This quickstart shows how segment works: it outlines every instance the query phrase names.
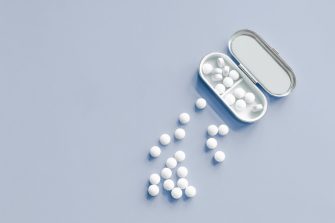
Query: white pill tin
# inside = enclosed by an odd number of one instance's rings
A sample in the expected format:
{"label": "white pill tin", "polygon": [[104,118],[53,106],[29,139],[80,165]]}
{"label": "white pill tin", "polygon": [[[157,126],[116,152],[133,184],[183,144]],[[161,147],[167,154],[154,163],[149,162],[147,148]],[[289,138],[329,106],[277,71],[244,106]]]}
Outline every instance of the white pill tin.
{"label": "white pill tin", "polygon": [[[229,41],[229,50],[234,59],[237,61],[237,65],[228,55],[218,52],[214,52],[207,55],[201,60],[199,68],[199,74],[201,78],[209,87],[214,93],[240,121],[251,123],[256,121],[263,117],[267,109],[267,100],[263,92],[259,89],[257,85],[261,86],[266,92],[275,97],[283,97],[289,95],[295,86],[296,82],[295,76],[293,71],[279,55],[277,51],[266,43],[259,35],[252,31],[248,30],[240,30],[234,34]],[[221,81],[213,81],[209,74],[204,74],[203,69],[204,64],[211,64],[214,71],[220,64],[222,67],[222,60],[217,58],[223,58],[225,65],[230,67],[230,70],[235,70],[239,73],[240,77],[231,87],[226,89],[223,93],[215,90],[215,86]],[[231,106],[225,99],[226,96],[233,93],[235,89],[241,87],[247,92],[252,92],[255,96],[255,101],[247,106],[244,110],[237,110],[233,103]],[[258,107],[262,107],[262,109],[254,109]]]}

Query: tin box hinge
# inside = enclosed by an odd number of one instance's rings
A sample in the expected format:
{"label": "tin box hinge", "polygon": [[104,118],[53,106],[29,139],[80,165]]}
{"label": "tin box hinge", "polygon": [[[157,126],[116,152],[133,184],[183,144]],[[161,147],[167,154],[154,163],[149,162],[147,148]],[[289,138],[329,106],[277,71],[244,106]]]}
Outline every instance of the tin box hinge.
{"label": "tin box hinge", "polygon": [[247,69],[241,64],[238,65],[239,67],[247,76],[254,84],[257,84],[258,82],[253,76],[252,74],[251,76],[251,73],[247,71]]}

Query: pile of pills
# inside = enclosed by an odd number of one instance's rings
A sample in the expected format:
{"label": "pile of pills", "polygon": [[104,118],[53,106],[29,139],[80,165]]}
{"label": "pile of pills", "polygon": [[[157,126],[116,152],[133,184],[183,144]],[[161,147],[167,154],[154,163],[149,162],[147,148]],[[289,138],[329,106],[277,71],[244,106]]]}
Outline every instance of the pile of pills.
{"label": "pile of pills", "polygon": [[249,104],[250,106],[251,104],[252,108],[251,111],[256,112],[261,111],[263,108],[262,104],[255,104],[255,100],[256,98],[253,92],[247,92],[241,87],[237,87],[233,92],[226,95],[224,99],[226,103],[230,106],[234,106],[236,110],[240,112],[245,110]]}
{"label": "pile of pills", "polygon": [[[224,136],[228,134],[229,132],[229,128],[226,124],[222,124],[218,126],[211,124],[213,125],[209,125],[207,129],[207,133],[209,137],[206,142],[206,146],[209,150],[213,150],[217,148],[218,144],[217,140],[214,137],[218,135],[220,136]],[[219,150],[215,152],[214,157],[213,157],[216,162],[220,163],[224,161],[225,159],[225,153],[222,151]]]}

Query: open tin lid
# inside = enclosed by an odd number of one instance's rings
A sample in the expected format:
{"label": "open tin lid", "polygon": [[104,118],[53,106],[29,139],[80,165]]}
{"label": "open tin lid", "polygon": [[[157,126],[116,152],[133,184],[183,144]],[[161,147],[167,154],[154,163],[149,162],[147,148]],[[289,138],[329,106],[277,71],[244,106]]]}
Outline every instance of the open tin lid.
{"label": "open tin lid", "polygon": [[233,35],[229,41],[229,50],[233,57],[239,62],[239,66],[249,77],[255,84],[259,83],[270,95],[277,97],[282,97],[289,94],[295,86],[296,83],[295,76],[292,70],[278,54],[276,50],[272,48],[259,36],[255,32],[248,30],[240,30]]}

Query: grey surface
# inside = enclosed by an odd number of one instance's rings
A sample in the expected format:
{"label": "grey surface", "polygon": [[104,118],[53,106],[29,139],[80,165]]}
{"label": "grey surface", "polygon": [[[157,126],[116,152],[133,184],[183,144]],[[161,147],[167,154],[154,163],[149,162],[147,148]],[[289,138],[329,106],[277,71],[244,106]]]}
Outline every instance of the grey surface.
{"label": "grey surface", "polygon": [[[334,4],[330,1],[221,1],[121,1],[0,1],[0,223],[105,222],[215,222],[246,223],[318,222],[329,223],[335,221],[335,197],[334,102],[333,89],[335,77],[331,68],[334,58]],[[203,56],[212,51],[226,51],[230,35],[242,28],[248,28],[257,32],[285,58],[297,75],[297,87],[289,97],[277,100],[271,98],[266,116],[256,124],[244,125],[235,121],[196,77],[198,64]],[[187,152],[185,165],[190,169],[189,179],[198,189],[198,196],[192,200],[171,201],[165,193],[154,199],[148,199],[145,192],[148,174],[161,168],[165,159],[180,147]],[[147,157],[148,148],[156,143],[160,133],[173,131],[176,126],[176,116],[183,111],[191,112],[192,121],[186,128],[188,137],[181,143],[169,145],[159,159],[149,161]],[[219,143],[228,156],[224,165],[213,165],[211,159],[213,154],[204,150],[206,125],[225,121],[233,128],[231,134]],[[193,104],[198,96],[206,97],[210,106],[201,113],[194,113]]]}

